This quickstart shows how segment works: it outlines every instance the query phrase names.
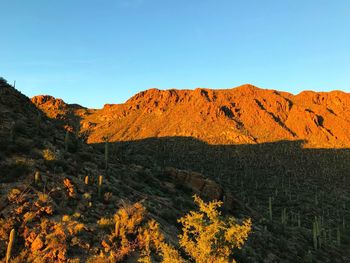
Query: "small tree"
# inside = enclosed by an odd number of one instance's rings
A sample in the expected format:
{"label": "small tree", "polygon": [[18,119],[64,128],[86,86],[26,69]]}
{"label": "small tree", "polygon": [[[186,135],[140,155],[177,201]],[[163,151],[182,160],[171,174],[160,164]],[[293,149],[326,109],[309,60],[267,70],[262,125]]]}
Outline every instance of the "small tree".
{"label": "small tree", "polygon": [[248,235],[251,231],[252,224],[250,219],[244,220],[242,225],[236,223],[236,220],[232,217],[226,218],[222,218],[220,213],[217,209],[222,205],[222,201],[214,201],[206,203],[197,196],[195,194],[194,199],[195,203],[199,206],[199,212],[192,211],[178,220],[183,226],[183,233],[179,237],[179,244],[191,258],[193,258],[196,263],[213,262],[236,262],[233,258],[233,249],[236,248],[240,249],[248,237]]}

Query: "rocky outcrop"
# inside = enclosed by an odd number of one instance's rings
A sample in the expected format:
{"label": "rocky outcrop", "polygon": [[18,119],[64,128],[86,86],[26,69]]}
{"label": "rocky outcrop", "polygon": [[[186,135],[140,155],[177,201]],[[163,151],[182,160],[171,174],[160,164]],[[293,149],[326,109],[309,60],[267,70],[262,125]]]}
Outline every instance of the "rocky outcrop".
{"label": "rocky outcrop", "polygon": [[165,176],[169,176],[177,183],[184,186],[189,188],[196,194],[206,199],[213,200],[222,200],[224,193],[222,187],[215,182],[209,179],[205,178],[202,174],[195,172],[177,169],[172,167],[167,167],[164,171]]}
{"label": "rocky outcrop", "polygon": [[261,215],[237,199],[231,192],[227,191],[222,187],[214,181],[207,178],[200,173],[185,170],[177,169],[173,167],[166,167],[164,170],[164,175],[170,177],[174,183],[179,184],[192,190],[194,194],[198,195],[205,200],[211,201],[214,200],[219,200],[223,201],[223,208],[227,211],[237,211],[237,209],[242,209],[247,211],[256,219],[261,218]]}

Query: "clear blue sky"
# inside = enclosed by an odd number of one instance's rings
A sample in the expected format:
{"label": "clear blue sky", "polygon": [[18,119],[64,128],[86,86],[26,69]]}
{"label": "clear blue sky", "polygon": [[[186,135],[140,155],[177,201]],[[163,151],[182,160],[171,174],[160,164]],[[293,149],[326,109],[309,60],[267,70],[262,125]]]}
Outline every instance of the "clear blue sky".
{"label": "clear blue sky", "polygon": [[0,0],[0,74],[10,82],[17,81],[17,88],[26,95],[49,94],[62,98],[70,103],[77,103],[91,107],[102,107],[104,103],[121,103],[137,92],[150,88],[194,88],[198,87],[229,88],[245,83],[250,83],[261,87],[288,91],[294,93],[307,89],[322,91],[336,89],[350,92],[350,0],[155,0]]}

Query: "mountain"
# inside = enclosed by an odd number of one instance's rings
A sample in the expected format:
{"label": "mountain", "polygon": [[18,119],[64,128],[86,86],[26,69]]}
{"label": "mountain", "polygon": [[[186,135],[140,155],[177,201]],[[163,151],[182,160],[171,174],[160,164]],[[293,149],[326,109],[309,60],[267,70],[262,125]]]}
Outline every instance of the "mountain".
{"label": "mountain", "polygon": [[[347,102],[348,94],[340,92],[321,93],[305,92],[296,96],[286,93],[261,89],[248,85],[228,90],[151,90],[139,93],[122,105],[105,105],[103,109],[88,109],[76,104],[72,105],[48,95],[35,97],[31,100],[0,78],[0,261],[4,263],[11,230],[16,232],[12,253],[13,262],[136,262],[144,252],[141,236],[153,231],[149,237],[156,237],[155,226],[146,222],[157,222],[165,241],[178,251],[186,262],[192,262],[176,237],[183,231],[177,220],[195,209],[192,196],[196,194],[206,201],[219,200],[223,202],[220,217],[234,216],[237,224],[248,218],[252,219],[253,229],[242,249],[231,250],[237,262],[350,262],[350,246],[350,179],[350,151],[347,145],[346,125],[348,118]],[[161,258],[152,244],[152,262],[161,262]]]}
{"label": "mountain", "polygon": [[180,136],[189,136],[211,144],[252,144],[287,140],[294,141],[301,140],[305,141],[307,147],[320,148],[345,148],[350,146],[350,134],[346,131],[350,130],[350,94],[341,91],[323,92],[304,91],[297,95],[279,91],[261,89],[251,85],[243,85],[236,88],[220,90],[203,89],[199,88],[194,90],[164,90],[152,89],[138,93],[123,104],[109,104],[100,109],[87,109],[73,105],[67,105],[59,99],[45,96],[33,97],[32,101],[49,116],[59,116],[71,120],[72,115],[79,119],[80,127],[80,132],[86,134],[88,143],[102,142],[106,137],[111,141],[125,141],[136,140],[153,137]]}

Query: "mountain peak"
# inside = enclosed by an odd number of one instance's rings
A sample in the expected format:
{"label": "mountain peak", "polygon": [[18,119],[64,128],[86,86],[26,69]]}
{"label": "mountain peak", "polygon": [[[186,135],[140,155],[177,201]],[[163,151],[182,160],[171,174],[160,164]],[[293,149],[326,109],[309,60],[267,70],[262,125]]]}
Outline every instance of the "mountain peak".
{"label": "mountain peak", "polygon": [[169,90],[150,89],[138,93],[122,104],[106,105],[102,110],[87,110],[79,111],[58,99],[48,96],[37,97],[32,99],[35,104],[50,115],[66,116],[71,115],[76,116],[80,121],[82,132],[89,134],[88,142],[101,142],[106,135],[113,134],[111,140],[119,141],[134,140],[152,137],[177,136],[186,136],[193,137],[212,144],[226,144],[259,143],[283,140],[304,140],[312,147],[350,147],[350,135],[343,131],[350,130],[349,123],[345,120],[350,118],[350,95],[346,93],[333,92],[323,93],[308,91],[295,95],[274,90],[262,89],[250,84],[246,84],[230,89],[219,89],[197,88],[193,90],[167,89]]}

